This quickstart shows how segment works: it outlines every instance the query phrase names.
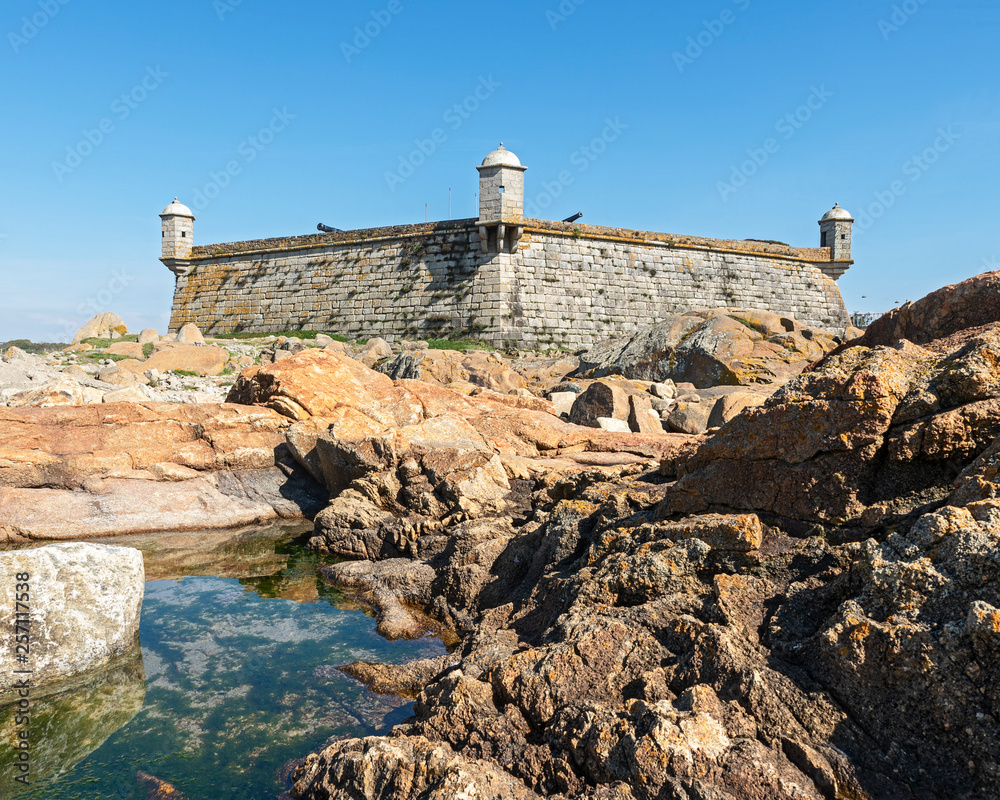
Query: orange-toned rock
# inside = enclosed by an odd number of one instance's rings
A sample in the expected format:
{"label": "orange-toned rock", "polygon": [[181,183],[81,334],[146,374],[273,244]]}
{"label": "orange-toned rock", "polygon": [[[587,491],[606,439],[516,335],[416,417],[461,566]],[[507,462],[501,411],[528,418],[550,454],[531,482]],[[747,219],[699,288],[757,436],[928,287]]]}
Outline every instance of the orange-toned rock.
{"label": "orange-toned rock", "polygon": [[539,459],[538,470],[552,457],[589,451],[623,453],[667,460],[687,457],[690,436],[617,434],[565,423],[553,414],[551,404],[537,398],[499,395],[488,391],[470,397],[418,380],[391,380],[340,353],[308,350],[267,366],[245,369],[230,393],[229,401],[263,404],[299,422],[288,433],[287,442],[297,460],[329,489],[334,502],[317,517],[317,546],[350,557],[388,558],[414,548],[413,532],[457,514],[466,517],[501,514],[509,507],[512,481],[535,471],[525,460]]}
{"label": "orange-toned rock", "polygon": [[107,353],[117,355],[123,355],[133,359],[142,360],[145,358],[142,345],[135,342],[118,342],[103,350]]}
{"label": "orange-toned rock", "polygon": [[891,344],[902,339],[906,339],[917,344],[925,344],[958,332],[1000,322],[1000,270],[981,274],[960,283],[943,287],[916,301],[891,310],[869,325],[857,344],[869,347]]}
{"label": "orange-toned rock", "polygon": [[121,317],[111,312],[102,312],[90,319],[85,325],[80,328],[74,337],[72,344],[77,345],[85,339],[92,338],[111,339],[116,334],[120,336],[127,333],[127,328]]}
{"label": "orange-toned rock", "polygon": [[70,376],[57,376],[36,389],[28,390],[18,393],[7,398],[6,403],[11,408],[25,407],[46,408],[56,406],[80,406],[87,402],[86,391],[84,387]]}
{"label": "orange-toned rock", "polygon": [[443,386],[455,383],[469,383],[504,394],[508,394],[527,387],[525,379],[497,354],[478,351],[463,353],[455,351],[422,349],[404,352],[379,370],[394,379],[414,379]]}
{"label": "orange-toned rock", "polygon": [[737,509],[770,513],[794,523],[846,525],[868,528],[883,522],[888,505],[902,516],[938,495],[942,500],[950,490],[956,471],[970,464],[1000,436],[1000,375],[996,367],[1000,350],[1000,325],[976,333],[964,344],[942,354],[904,341],[893,348],[853,346],[827,358],[815,369],[788,383],[760,407],[746,409],[719,430],[683,468],[684,473],[665,500],[669,512],[687,514],[719,509]]}
{"label": "orange-toned rock", "polygon": [[319,511],[323,498],[316,485],[292,462],[283,443],[289,420],[264,408],[156,403],[117,403],[75,408],[25,409],[0,408],[0,540],[77,538],[144,531],[224,528]]}
{"label": "orange-toned rock", "polygon": [[155,369],[162,373],[177,370],[192,372],[200,376],[215,376],[222,372],[230,358],[229,353],[224,348],[212,346],[184,345],[170,343],[160,346],[145,362],[131,361],[119,362],[118,366],[139,372]]}
{"label": "orange-toned rock", "polygon": [[275,466],[275,449],[282,445],[288,420],[266,409],[227,405],[219,406],[162,403],[88,405],[77,408],[17,409],[0,407],[0,486],[25,488],[38,487],[80,488],[88,477],[105,473],[149,469],[153,464],[170,463],[198,470],[261,469]]}

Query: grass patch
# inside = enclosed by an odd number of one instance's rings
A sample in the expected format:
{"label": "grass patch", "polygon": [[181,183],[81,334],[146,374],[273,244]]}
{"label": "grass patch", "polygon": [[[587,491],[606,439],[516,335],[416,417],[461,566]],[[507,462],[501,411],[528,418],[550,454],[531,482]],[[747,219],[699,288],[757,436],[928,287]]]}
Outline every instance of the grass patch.
{"label": "grass patch", "polygon": [[40,355],[62,350],[70,345],[67,343],[35,343],[25,339],[15,339],[0,344],[0,352],[4,352],[11,347],[16,347],[27,353],[35,355]]}
{"label": "grass patch", "polygon": [[99,352],[95,353],[89,352],[78,354],[78,357],[94,361],[99,361],[110,360],[115,362],[128,360],[132,357],[124,355]]}
{"label": "grass patch", "polygon": [[287,330],[276,332],[252,332],[240,331],[228,333],[210,335],[210,338],[222,340],[236,340],[261,339],[270,336],[290,338],[298,338],[304,340],[308,340],[315,339],[323,331],[303,330]]}
{"label": "grass patch", "polygon": [[466,352],[480,350],[489,350],[492,348],[486,343],[478,340],[468,339],[427,339],[428,349],[443,350],[453,350],[461,352]]}
{"label": "grass patch", "polygon": [[765,325],[752,322],[744,318],[734,316],[732,318],[744,326],[760,334],[766,338],[769,336],[769,332]]}
{"label": "grass patch", "polygon": [[289,338],[297,338],[304,341],[314,340],[320,335],[325,335],[336,341],[349,344],[364,343],[340,334],[311,330],[287,330],[271,333],[235,332],[211,335],[205,338],[220,340],[250,340],[263,339],[269,336]]}
{"label": "grass patch", "polygon": [[152,354],[154,350],[154,343],[147,343],[143,345],[143,356],[148,359]]}
{"label": "grass patch", "polygon": [[175,370],[171,370],[168,374],[170,374],[181,377],[198,377],[198,373],[193,371],[179,369]]}
{"label": "grass patch", "polygon": [[116,343],[125,342],[137,342],[138,336],[129,334],[116,339],[94,338],[89,338],[82,340],[82,343],[88,344],[97,349],[104,349]]}

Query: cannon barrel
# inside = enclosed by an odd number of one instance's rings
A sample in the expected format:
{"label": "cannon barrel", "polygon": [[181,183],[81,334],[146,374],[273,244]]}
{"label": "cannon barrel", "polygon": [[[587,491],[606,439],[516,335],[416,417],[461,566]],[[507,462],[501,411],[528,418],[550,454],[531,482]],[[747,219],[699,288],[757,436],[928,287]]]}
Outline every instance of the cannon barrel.
{"label": "cannon barrel", "polygon": [[317,226],[317,230],[326,233],[338,233],[343,232],[342,230],[328,226],[320,222]]}
{"label": "cannon barrel", "polygon": [[576,221],[581,218],[582,218],[583,214],[582,212],[579,212],[563,220],[563,222],[568,223],[572,223]]}

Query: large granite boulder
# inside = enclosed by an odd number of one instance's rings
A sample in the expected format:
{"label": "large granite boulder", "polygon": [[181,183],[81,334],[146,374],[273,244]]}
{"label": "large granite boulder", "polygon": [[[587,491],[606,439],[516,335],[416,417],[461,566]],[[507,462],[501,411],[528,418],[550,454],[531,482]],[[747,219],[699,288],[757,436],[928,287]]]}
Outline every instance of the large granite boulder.
{"label": "large granite boulder", "polygon": [[176,338],[176,342],[187,345],[195,345],[204,344],[204,338],[202,333],[198,326],[193,323],[186,323],[178,332]]}
{"label": "large granite boulder", "polygon": [[733,508],[772,513],[790,522],[867,528],[910,513],[928,503],[946,498],[956,474],[985,451],[1000,432],[1000,325],[982,330],[963,344],[937,352],[904,342],[892,348],[851,347],[825,360],[820,366],[785,385],[761,406],[747,408],[727,424],[682,468],[683,476],[666,500],[674,513],[695,513],[717,508]]}
{"label": "large granite boulder", "polygon": [[86,339],[92,338],[109,339],[119,337],[127,333],[127,327],[123,319],[116,314],[109,312],[103,312],[90,319],[85,325],[80,328],[74,337],[72,344],[76,345]]}
{"label": "large granite boulder", "polygon": [[[22,662],[15,646],[4,647],[0,652],[0,694],[10,693],[18,686],[19,670],[31,669],[30,681],[33,686],[52,683],[105,664],[136,646],[145,581],[142,553],[134,549],[75,542],[57,544],[39,548],[0,552],[0,572],[10,588],[10,598],[0,613],[0,628],[17,633],[16,608],[28,611],[28,641]],[[23,597],[23,605],[19,607],[13,602]]]}
{"label": "large granite boulder", "polygon": [[807,328],[790,318],[767,312],[745,309],[710,309],[669,315],[661,322],[640,331],[628,339],[613,340],[596,345],[581,355],[578,375],[588,377],[617,375],[636,380],[689,382],[700,388],[725,385],[782,384],[833,349],[837,343],[832,333]]}
{"label": "large granite boulder", "polygon": [[79,406],[91,402],[99,402],[102,395],[99,391],[82,386],[76,379],[67,375],[53,377],[37,388],[14,393],[6,396],[6,406],[13,408],[48,408],[58,406]]}
{"label": "large granite boulder", "polygon": [[177,370],[191,372],[201,376],[218,376],[224,369],[230,357],[229,352],[222,347],[187,344],[168,344],[158,345],[158,349],[145,361],[127,361],[119,362],[119,367],[124,367],[140,374],[146,371],[155,369],[162,373]]}
{"label": "large granite boulder", "polygon": [[916,301],[891,310],[871,324],[857,343],[864,346],[890,345],[899,340],[906,339],[917,344],[925,344],[937,339],[941,339],[961,331],[967,331],[1000,322],[1000,270],[981,274],[960,283],[943,287]]}

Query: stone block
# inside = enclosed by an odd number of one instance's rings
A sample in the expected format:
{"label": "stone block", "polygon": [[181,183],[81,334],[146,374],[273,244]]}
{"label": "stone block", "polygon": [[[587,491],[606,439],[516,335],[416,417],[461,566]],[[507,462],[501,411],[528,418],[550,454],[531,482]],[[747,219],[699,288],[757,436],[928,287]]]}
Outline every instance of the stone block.
{"label": "stone block", "polygon": [[[135,549],[77,542],[0,553],[0,572],[10,584],[11,592],[20,584],[19,592],[27,594],[31,617],[31,645],[29,659],[32,686],[45,685],[100,666],[136,647],[145,580],[142,553]],[[25,667],[16,661],[15,647],[0,647],[0,696],[11,690],[18,677],[14,671]],[[15,608],[12,602],[0,609],[0,627],[12,633],[15,629]]]}

